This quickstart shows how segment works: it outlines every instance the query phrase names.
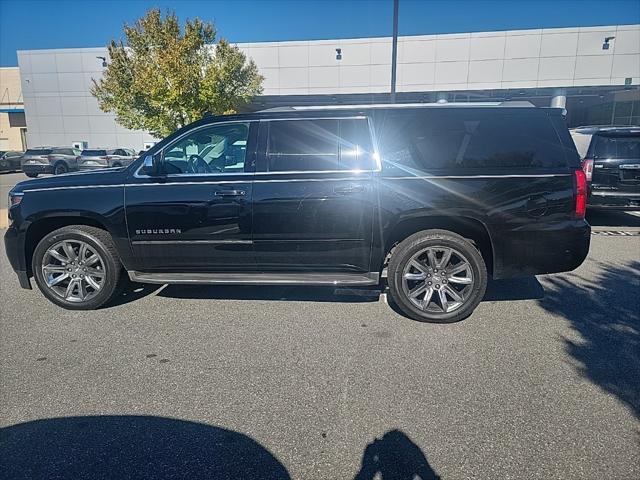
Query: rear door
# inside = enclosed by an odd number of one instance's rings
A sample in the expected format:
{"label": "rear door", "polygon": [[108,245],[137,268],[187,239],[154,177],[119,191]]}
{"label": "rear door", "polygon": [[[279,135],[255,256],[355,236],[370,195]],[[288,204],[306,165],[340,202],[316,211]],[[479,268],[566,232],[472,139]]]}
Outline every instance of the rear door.
{"label": "rear door", "polygon": [[374,159],[367,117],[350,118],[286,119],[262,121],[260,127],[260,154],[253,196],[254,246],[258,267],[264,270],[287,271],[369,271],[375,195],[373,181],[373,172],[378,165]]}
{"label": "rear door", "polygon": [[617,132],[613,131],[601,132],[593,136],[588,157],[594,160],[592,183],[592,189],[614,190],[623,193],[640,193],[640,130],[636,131],[623,131]]}

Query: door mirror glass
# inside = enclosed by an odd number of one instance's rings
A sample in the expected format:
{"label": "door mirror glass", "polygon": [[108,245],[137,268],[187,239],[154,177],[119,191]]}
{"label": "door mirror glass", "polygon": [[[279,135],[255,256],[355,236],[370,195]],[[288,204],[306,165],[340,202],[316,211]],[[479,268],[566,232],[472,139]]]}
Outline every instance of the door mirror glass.
{"label": "door mirror glass", "polygon": [[152,176],[156,176],[158,174],[160,161],[160,154],[158,153],[155,155],[146,155],[143,160],[143,163],[140,171],[146,175]]}

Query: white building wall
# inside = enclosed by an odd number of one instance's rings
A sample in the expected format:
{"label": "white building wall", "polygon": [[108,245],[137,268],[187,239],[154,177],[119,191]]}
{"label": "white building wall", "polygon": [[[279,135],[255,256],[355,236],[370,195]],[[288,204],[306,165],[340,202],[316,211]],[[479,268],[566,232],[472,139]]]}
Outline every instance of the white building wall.
{"label": "white building wall", "polygon": [[[397,92],[418,92],[624,85],[627,78],[631,78],[632,85],[640,85],[640,25],[525,30],[438,35],[403,36],[398,41]],[[92,79],[101,77],[101,60],[95,57],[107,55],[105,48],[18,51],[30,145],[67,145],[74,141],[85,140],[92,146],[124,146],[138,149],[152,138],[144,133],[126,130],[115,123],[113,116],[101,112],[90,92]],[[255,62],[264,78],[264,95],[292,95],[382,93],[390,91],[391,63],[391,37],[361,39],[275,42],[237,44]],[[605,37],[614,37],[608,50],[601,49]],[[342,60],[335,59],[337,48],[341,49]]]}

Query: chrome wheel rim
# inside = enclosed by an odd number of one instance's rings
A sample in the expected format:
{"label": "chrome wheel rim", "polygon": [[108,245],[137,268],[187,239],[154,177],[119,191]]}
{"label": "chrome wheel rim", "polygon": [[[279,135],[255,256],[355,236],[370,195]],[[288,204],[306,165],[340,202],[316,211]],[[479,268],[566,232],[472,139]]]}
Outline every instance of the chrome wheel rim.
{"label": "chrome wheel rim", "polygon": [[453,248],[441,246],[434,246],[425,248],[414,254],[404,267],[402,275],[402,286],[404,294],[413,305],[423,311],[430,313],[450,313],[462,307],[470,296],[474,283],[473,271],[469,262],[463,254]]}
{"label": "chrome wheel rim", "polygon": [[55,244],[46,251],[42,263],[42,275],[46,287],[60,297],[70,302],[78,303],[86,301],[96,296],[102,288],[106,277],[105,262],[99,253],[88,243],[78,240],[64,240]]}

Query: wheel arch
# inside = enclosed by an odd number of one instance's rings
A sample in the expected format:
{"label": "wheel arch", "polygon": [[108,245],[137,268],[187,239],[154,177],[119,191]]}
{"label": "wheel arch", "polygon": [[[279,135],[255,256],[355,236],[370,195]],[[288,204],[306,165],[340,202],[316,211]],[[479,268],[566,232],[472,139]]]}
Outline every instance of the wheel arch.
{"label": "wheel arch", "polygon": [[41,240],[47,235],[53,231],[66,226],[76,225],[83,226],[92,226],[103,230],[107,232],[113,237],[112,233],[106,225],[101,221],[88,213],[84,213],[81,215],[47,215],[31,222],[25,232],[25,242],[24,246],[25,256],[25,264],[29,275],[32,275],[32,258],[36,247]]}
{"label": "wheel arch", "polygon": [[448,216],[421,214],[399,219],[389,231],[384,240],[382,261],[378,268],[382,269],[394,247],[403,240],[416,233],[424,230],[435,229],[447,230],[460,235],[472,241],[483,257],[489,274],[493,274],[494,256],[494,250],[489,230],[483,222],[475,218],[466,216]]}

